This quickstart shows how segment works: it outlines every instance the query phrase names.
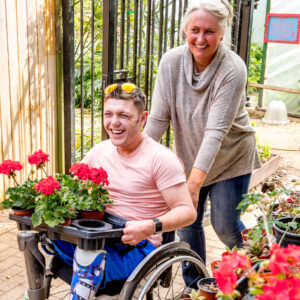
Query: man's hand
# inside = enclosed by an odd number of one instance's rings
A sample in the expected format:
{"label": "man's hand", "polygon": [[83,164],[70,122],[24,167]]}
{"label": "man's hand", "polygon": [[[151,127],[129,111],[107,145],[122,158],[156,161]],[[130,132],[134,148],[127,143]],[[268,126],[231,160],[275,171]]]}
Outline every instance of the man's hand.
{"label": "man's hand", "polygon": [[153,220],[143,220],[139,221],[130,221],[126,222],[125,227],[123,230],[122,242],[126,244],[135,245],[141,241],[147,238],[151,235],[154,234],[154,224]]}
{"label": "man's hand", "polygon": [[199,199],[199,196],[200,190],[204,181],[206,177],[207,173],[197,168],[193,168],[188,179],[187,183],[188,189],[190,193],[193,203],[195,208],[197,208]]}

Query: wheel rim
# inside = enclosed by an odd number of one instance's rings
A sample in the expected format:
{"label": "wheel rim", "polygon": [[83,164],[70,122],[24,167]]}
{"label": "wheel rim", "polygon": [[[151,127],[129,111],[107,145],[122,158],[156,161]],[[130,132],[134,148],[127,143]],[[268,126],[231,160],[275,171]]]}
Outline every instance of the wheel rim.
{"label": "wheel rim", "polygon": [[[155,265],[142,279],[138,285],[133,295],[132,299],[143,300],[177,300],[182,298],[185,286],[184,280],[182,276],[182,271],[181,264],[193,262],[201,274],[201,271],[207,278],[208,273],[204,265],[197,259],[193,257],[189,256],[178,256],[169,259],[164,262]],[[163,285],[160,276],[164,271],[172,266],[172,271],[169,285]]]}

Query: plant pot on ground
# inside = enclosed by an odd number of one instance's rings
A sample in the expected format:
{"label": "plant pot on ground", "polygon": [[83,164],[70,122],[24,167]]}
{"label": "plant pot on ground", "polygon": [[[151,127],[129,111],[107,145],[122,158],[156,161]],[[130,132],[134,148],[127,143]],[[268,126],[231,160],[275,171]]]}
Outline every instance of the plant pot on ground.
{"label": "plant pot on ground", "polygon": [[265,234],[260,233],[262,232],[257,232],[253,231],[251,235],[250,233],[248,238],[244,243],[242,249],[245,251],[249,258],[252,264],[255,264],[257,261],[266,259],[270,257],[270,251],[268,247],[268,240]]}
{"label": "plant pot on ground", "polygon": [[216,296],[219,291],[219,289],[216,283],[216,279],[214,278],[203,278],[199,280],[197,284],[200,292],[200,296],[205,297],[204,299],[207,300],[212,300],[217,299]]}
{"label": "plant pot on ground", "polygon": [[278,243],[283,247],[287,247],[288,244],[299,245],[300,245],[300,217],[283,217],[278,219],[277,219],[273,225],[275,232],[275,236],[277,244]]}

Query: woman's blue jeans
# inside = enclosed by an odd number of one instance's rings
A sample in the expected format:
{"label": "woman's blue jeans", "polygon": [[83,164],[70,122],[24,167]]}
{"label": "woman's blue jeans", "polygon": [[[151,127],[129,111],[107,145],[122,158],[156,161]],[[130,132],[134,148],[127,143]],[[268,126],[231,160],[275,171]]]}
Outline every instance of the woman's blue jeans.
{"label": "woman's blue jeans", "polygon": [[[240,210],[236,209],[242,199],[242,195],[247,193],[249,185],[251,174],[247,174],[215,183],[201,188],[199,198],[197,219],[193,224],[178,230],[180,240],[189,243],[191,247],[202,259],[205,264],[206,262],[206,253],[205,236],[203,228],[203,219],[205,208],[205,204],[209,195],[211,205],[211,223],[215,231],[219,238],[227,247],[232,248],[235,246],[240,247],[242,244],[241,230],[245,228],[244,224],[240,221]],[[183,266],[183,272],[186,283],[188,286],[197,287],[197,272],[192,265]]]}

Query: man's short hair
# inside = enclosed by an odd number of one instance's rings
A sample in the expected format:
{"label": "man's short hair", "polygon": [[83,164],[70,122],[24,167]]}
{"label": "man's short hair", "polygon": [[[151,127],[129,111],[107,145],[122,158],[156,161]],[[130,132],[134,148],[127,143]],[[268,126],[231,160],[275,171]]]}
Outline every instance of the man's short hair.
{"label": "man's short hair", "polygon": [[115,83],[117,84],[112,84],[108,86],[105,90],[105,94],[104,101],[105,102],[109,99],[129,100],[133,100],[134,104],[140,113],[146,110],[146,95],[137,87],[134,84],[130,83]]}

